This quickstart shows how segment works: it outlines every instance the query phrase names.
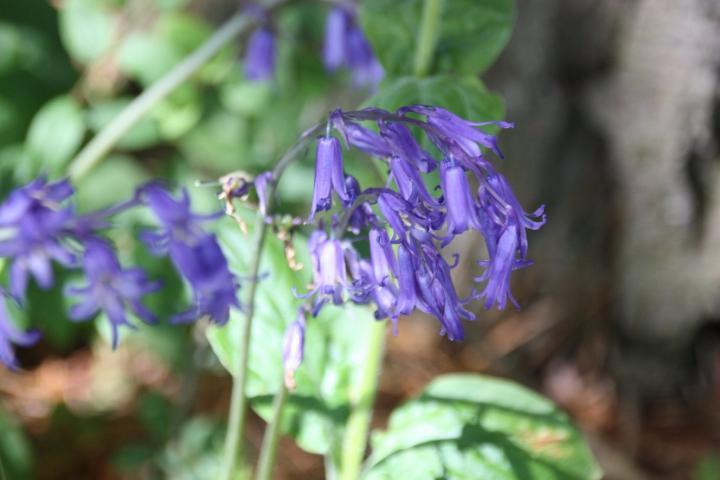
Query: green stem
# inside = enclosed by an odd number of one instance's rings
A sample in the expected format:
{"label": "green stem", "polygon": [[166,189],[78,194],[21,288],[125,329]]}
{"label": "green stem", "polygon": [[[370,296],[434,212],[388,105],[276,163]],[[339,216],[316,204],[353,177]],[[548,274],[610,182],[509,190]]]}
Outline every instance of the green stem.
{"label": "green stem", "polygon": [[251,17],[239,11],[220,27],[207,41],[155,83],[136,98],[116,117],[95,136],[78,154],[69,167],[69,174],[72,180],[76,181],[85,176],[93,167],[97,165],[110,150],[145,114],[186,80],[230,41],[251,27],[256,21]]}
{"label": "green stem", "polygon": [[419,77],[423,77],[428,74],[431,66],[441,23],[442,5],[442,0],[425,0],[424,2],[414,61],[414,74]]}
{"label": "green stem", "polygon": [[350,413],[343,440],[339,480],[357,480],[360,474],[362,462],[366,448],[369,428],[382,364],[386,326],[386,321],[374,321],[369,334],[369,341],[367,353],[362,367],[362,371],[354,393],[355,403]]}
{"label": "green stem", "polygon": [[281,431],[282,418],[288,394],[288,390],[284,385],[281,379],[280,390],[275,396],[273,403],[272,417],[267,426],[263,439],[256,476],[256,480],[271,480],[277,454],[277,449]]}
{"label": "green stem", "polygon": [[[246,313],[239,328],[238,349],[237,363],[232,371],[234,375],[225,445],[225,458],[223,472],[221,478],[225,480],[232,480],[237,464],[244,467],[243,439],[247,415],[247,398],[245,394],[245,388],[247,376],[247,367],[251,330],[255,307],[255,299],[258,282],[254,280],[250,282],[246,303]],[[258,278],[262,254],[268,229],[266,224],[261,218],[257,226],[254,240],[253,261],[248,275],[252,279]]]}
{"label": "green stem", "polygon": [[[240,336],[236,339],[239,346],[237,360],[231,371],[234,375],[225,445],[225,454],[221,480],[232,480],[239,459],[240,465],[244,467],[244,456],[242,446],[242,439],[245,429],[248,402],[245,392],[250,339],[255,308],[255,300],[258,282],[254,280],[250,284],[246,302],[246,313],[238,330]],[[305,133],[295,145],[285,153],[275,166],[266,190],[267,200],[266,214],[269,215],[272,209],[275,191],[280,179],[288,165],[313,138],[323,126],[317,125]],[[253,279],[258,279],[262,253],[269,225],[261,218],[258,222],[254,243],[254,257],[248,275]],[[284,401],[280,406],[281,412]]]}

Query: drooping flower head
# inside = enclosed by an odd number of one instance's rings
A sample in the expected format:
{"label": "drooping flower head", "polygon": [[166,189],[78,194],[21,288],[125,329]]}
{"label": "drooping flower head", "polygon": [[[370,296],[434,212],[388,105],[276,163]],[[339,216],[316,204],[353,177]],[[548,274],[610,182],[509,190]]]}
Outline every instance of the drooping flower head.
{"label": "drooping flower head", "polygon": [[[472,122],[439,107],[411,105],[392,113],[373,108],[352,112],[333,111],[330,116],[327,134],[318,141],[315,188],[309,222],[321,212],[334,211],[329,225],[321,221],[309,240],[315,279],[308,296],[314,299],[313,315],[331,301],[336,304],[347,301],[376,305],[375,318],[389,318],[395,323],[398,317],[418,309],[437,317],[441,326],[440,332],[453,341],[464,338],[463,320],[473,320],[475,315],[466,307],[472,300],[485,299],[485,307],[505,307],[508,299],[516,303],[510,292],[510,272],[528,265],[526,230],[538,229],[545,221],[542,207],[531,214],[524,212],[508,183],[488,159],[488,151],[501,157],[496,138],[480,128],[491,124],[505,128],[513,126],[508,122]],[[475,289],[463,298],[453,283],[452,270],[460,261],[457,255],[451,263],[446,260],[445,250],[457,236],[472,229],[485,239],[488,257],[477,262],[486,270],[475,281],[487,283],[479,294]],[[333,128],[347,146],[386,163],[388,176],[385,185],[362,188],[356,178],[343,172],[340,144],[329,132]],[[425,134],[441,154],[436,159],[420,145],[410,128]],[[337,12],[328,21],[328,31],[346,28],[351,19]],[[366,241],[369,245],[369,258],[364,258],[352,244]],[[429,175],[439,164],[439,184],[433,190]],[[338,65],[338,50],[328,49],[326,61]],[[333,191],[341,198],[342,209],[335,211],[332,202]],[[376,129],[366,127],[363,122],[374,122]],[[343,240],[343,235],[353,235],[349,240]]]}
{"label": "drooping flower head", "polygon": [[318,139],[317,146],[315,176],[311,211],[310,216],[312,218],[319,211],[329,210],[332,205],[332,193],[335,192],[341,200],[348,200],[348,194],[346,190],[345,177],[343,170],[342,151],[340,143],[335,137],[329,136],[323,136]]}

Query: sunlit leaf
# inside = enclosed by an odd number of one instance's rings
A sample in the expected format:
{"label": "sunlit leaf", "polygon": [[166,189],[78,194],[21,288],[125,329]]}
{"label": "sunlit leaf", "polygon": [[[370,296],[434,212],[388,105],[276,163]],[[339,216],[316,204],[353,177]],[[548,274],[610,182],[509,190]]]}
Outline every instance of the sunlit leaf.
{"label": "sunlit leaf", "polygon": [[571,479],[582,480],[599,479],[602,475],[582,436],[563,413],[548,400],[533,392],[512,382],[473,374],[453,374],[439,377],[430,383],[419,397],[406,403],[393,412],[386,431],[373,435],[373,453],[369,460],[364,479],[414,478],[418,480],[487,478],[508,480],[529,479]]}

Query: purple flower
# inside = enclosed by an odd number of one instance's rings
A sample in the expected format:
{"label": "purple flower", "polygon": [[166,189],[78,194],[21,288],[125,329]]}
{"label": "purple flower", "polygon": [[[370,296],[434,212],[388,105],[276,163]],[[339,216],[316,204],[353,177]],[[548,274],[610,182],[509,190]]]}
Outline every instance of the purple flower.
{"label": "purple flower", "polygon": [[275,42],[273,32],[266,26],[262,26],[254,31],[248,40],[245,61],[245,69],[246,77],[252,81],[262,81],[272,79],[274,75],[275,67]]}
{"label": "purple flower", "polygon": [[429,173],[436,167],[437,163],[428,152],[421,148],[410,131],[405,125],[395,122],[381,122],[381,134],[392,148],[395,154],[399,156],[408,162],[414,163],[419,170],[424,173]]}
{"label": "purple flower", "polygon": [[3,232],[4,239],[0,241],[0,256],[13,258],[10,270],[10,288],[12,295],[19,299],[24,298],[30,274],[34,277],[40,287],[46,289],[50,288],[54,282],[52,264],[53,260],[67,266],[73,266],[76,261],[75,255],[64,242],[64,238],[72,233],[76,219],[72,208],[62,206],[63,202],[72,195],[73,189],[67,181],[48,183],[45,177],[40,177],[31,183],[12,192],[7,199],[0,207],[0,228]]}
{"label": "purple flower", "polygon": [[159,283],[149,281],[144,271],[139,268],[122,268],[111,246],[103,240],[96,238],[86,240],[83,261],[83,268],[87,282],[85,287],[68,287],[67,294],[80,297],[81,301],[70,308],[70,317],[74,320],[87,320],[100,310],[104,311],[110,321],[112,329],[112,343],[114,349],[117,345],[118,337],[118,328],[122,325],[132,326],[127,319],[126,311],[127,307],[141,319],[148,323],[154,323],[157,319],[142,303],[143,296],[160,288]]}
{"label": "purple flower", "polygon": [[370,229],[368,240],[370,245],[370,251],[372,267],[375,279],[378,284],[382,285],[389,281],[392,273],[397,271],[396,260],[390,244],[390,240],[385,230]]}
{"label": "purple flower", "polygon": [[218,214],[210,215],[202,215],[194,214],[191,210],[190,199],[187,191],[183,190],[180,198],[176,199],[167,191],[156,183],[151,183],[141,189],[141,195],[160,223],[162,228],[156,232],[143,232],[141,238],[150,250],[157,255],[161,255],[167,252],[169,245],[174,242],[192,245],[202,240],[207,234],[202,226],[203,222],[218,218]]}
{"label": "purple flower", "polygon": [[211,320],[220,325],[227,323],[231,307],[241,308],[236,294],[238,286],[236,279],[229,269],[227,261],[214,235],[206,234],[197,243],[190,245],[179,242],[175,242],[170,245],[170,257],[177,269],[188,282],[193,290],[193,304],[190,309],[173,317],[171,321],[177,323],[191,322],[207,315]]}
{"label": "purple flower", "polygon": [[313,269],[314,279],[313,281],[315,289],[309,294],[317,293],[324,297],[328,297],[332,300],[334,304],[341,304],[343,300],[343,290],[347,284],[346,269],[343,248],[340,241],[329,238],[325,232],[317,230],[313,233],[309,240],[309,248]]}
{"label": "purple flower", "polygon": [[369,155],[379,158],[387,158],[392,155],[392,151],[385,139],[375,132],[353,122],[345,122],[343,126],[342,131],[351,146]]}
{"label": "purple flower", "polygon": [[230,307],[240,307],[236,294],[237,282],[229,267],[215,236],[205,231],[202,226],[203,222],[217,218],[217,215],[199,215],[192,213],[188,194],[185,190],[178,201],[155,183],[142,189],[144,199],[161,224],[160,232],[144,232],[142,238],[153,254],[160,255],[168,253],[177,270],[188,282],[193,290],[193,306],[188,310],[172,318],[172,322],[184,322],[193,321],[206,315],[219,324],[225,324],[229,317]]}
{"label": "purple flower", "polygon": [[440,168],[440,177],[442,190],[444,195],[447,212],[447,218],[448,232],[452,235],[457,235],[467,230],[469,225],[477,228],[479,221],[477,217],[476,207],[471,192],[466,174],[462,167],[443,161]]}
{"label": "purple flower", "polygon": [[323,48],[323,58],[326,69],[331,72],[336,70],[345,64],[346,60],[346,32],[348,31],[349,25],[353,22],[351,14],[345,9],[340,7],[331,8],[326,18],[325,38]]}
{"label": "purple flower", "polygon": [[502,128],[514,128],[511,122],[500,121],[480,122],[470,122],[442,108],[422,105],[401,108],[398,112],[414,112],[426,116],[428,124],[431,128],[430,136],[438,145],[441,150],[448,144],[458,145],[465,154],[471,158],[480,157],[482,153],[480,147],[489,148],[500,158],[504,158],[498,146],[496,137],[481,131],[474,127],[494,124]]}
{"label": "purple flower", "polygon": [[40,337],[40,332],[33,330],[22,332],[13,325],[6,308],[7,293],[0,289],[0,361],[12,370],[19,369],[12,345],[26,346],[30,346],[37,342]]}
{"label": "purple flower", "polygon": [[342,153],[339,141],[334,137],[319,137],[317,147],[315,177],[311,212],[310,219],[314,217],[315,213],[319,211],[329,210],[332,205],[332,194],[333,190],[337,193],[340,199],[346,201],[349,199],[345,183],[345,177],[343,172]]}
{"label": "purple flower", "polygon": [[384,71],[374,54],[372,48],[364,34],[357,24],[354,14],[342,7],[334,7],[328,14],[326,22],[326,29],[323,54],[325,65],[328,71],[334,71],[345,65],[351,72],[354,84],[359,87],[375,88],[383,78]]}
{"label": "purple flower", "polygon": [[288,389],[294,390],[296,386],[294,375],[302,363],[304,356],[304,349],[306,324],[305,311],[300,309],[295,320],[288,326],[285,332],[283,342],[283,364],[285,372],[285,384]]}

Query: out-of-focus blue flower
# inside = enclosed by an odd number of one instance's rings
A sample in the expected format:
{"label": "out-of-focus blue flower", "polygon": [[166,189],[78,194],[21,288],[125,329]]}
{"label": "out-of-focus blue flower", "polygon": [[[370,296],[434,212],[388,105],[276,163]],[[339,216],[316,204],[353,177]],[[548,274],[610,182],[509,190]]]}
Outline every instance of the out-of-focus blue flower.
{"label": "out-of-focus blue flower", "polygon": [[317,146],[315,175],[312,204],[310,218],[313,218],[316,212],[330,209],[332,205],[332,194],[333,190],[337,193],[340,199],[346,201],[349,199],[346,189],[342,158],[342,152],[340,142],[334,137],[319,137]]}
{"label": "out-of-focus blue flower", "polygon": [[309,240],[309,248],[313,269],[313,281],[314,289],[309,295],[319,294],[318,302],[325,302],[328,298],[335,304],[341,304],[343,300],[343,293],[347,285],[345,257],[342,244],[337,240],[328,237],[324,231],[314,231]]}
{"label": "out-of-focus blue flower", "polygon": [[53,260],[70,267],[76,263],[76,257],[64,242],[64,237],[72,233],[76,219],[73,209],[62,204],[73,194],[72,186],[65,180],[51,183],[44,177],[40,177],[31,183],[12,192],[7,199],[0,207],[0,231],[2,235],[0,242],[0,256],[12,258],[10,270],[10,292],[18,299],[24,298],[30,274],[34,277],[40,287],[46,289],[51,287],[54,282],[52,267]]}
{"label": "out-of-focus blue flower", "polygon": [[40,338],[40,332],[33,330],[23,332],[13,325],[10,319],[7,311],[6,302],[8,296],[6,292],[0,289],[0,361],[12,370],[16,370],[18,366],[14,352],[13,345],[26,346],[30,346],[37,342]]}
{"label": "out-of-focus blue flower", "polygon": [[87,284],[81,287],[73,286],[66,289],[69,295],[79,297],[81,301],[70,308],[70,317],[74,320],[87,320],[101,310],[108,316],[112,329],[112,344],[114,349],[118,342],[118,328],[123,325],[134,328],[127,318],[126,309],[128,308],[141,319],[148,323],[155,323],[156,317],[142,304],[143,296],[160,288],[160,284],[149,280],[141,268],[122,268],[111,246],[105,241],[98,238],[92,238],[85,241],[85,250],[83,258],[83,268]]}
{"label": "out-of-focus blue flower", "polygon": [[238,282],[229,269],[227,261],[215,237],[208,234],[195,244],[173,243],[170,247],[170,256],[177,269],[189,283],[193,290],[193,306],[188,310],[173,317],[172,321],[176,323],[192,322],[206,315],[217,324],[222,325],[228,322],[230,309],[242,307],[237,298]]}
{"label": "out-of-focus blue flower", "polygon": [[254,31],[250,36],[248,40],[245,58],[245,73],[248,80],[255,81],[263,81],[273,79],[275,70],[275,41],[273,32],[268,26],[261,26]]}
{"label": "out-of-focus blue flower", "polygon": [[179,200],[174,198],[165,190],[157,184],[152,184],[142,189],[142,196],[161,224],[160,232],[144,232],[142,238],[150,250],[157,255],[168,253],[175,267],[188,282],[193,290],[194,305],[187,311],[173,317],[173,322],[186,322],[196,320],[206,315],[219,324],[227,323],[230,307],[240,307],[236,292],[238,286],[235,278],[229,269],[228,264],[215,236],[205,231],[201,223],[217,218],[217,215],[200,215],[192,213],[188,194],[185,190]]}
{"label": "out-of-focus blue flower", "polygon": [[357,23],[354,13],[340,6],[331,9],[327,15],[323,56],[325,65],[328,71],[334,71],[343,66],[347,67],[351,71],[353,82],[356,86],[374,88],[378,85],[384,75],[384,70],[375,56],[369,42]]}

